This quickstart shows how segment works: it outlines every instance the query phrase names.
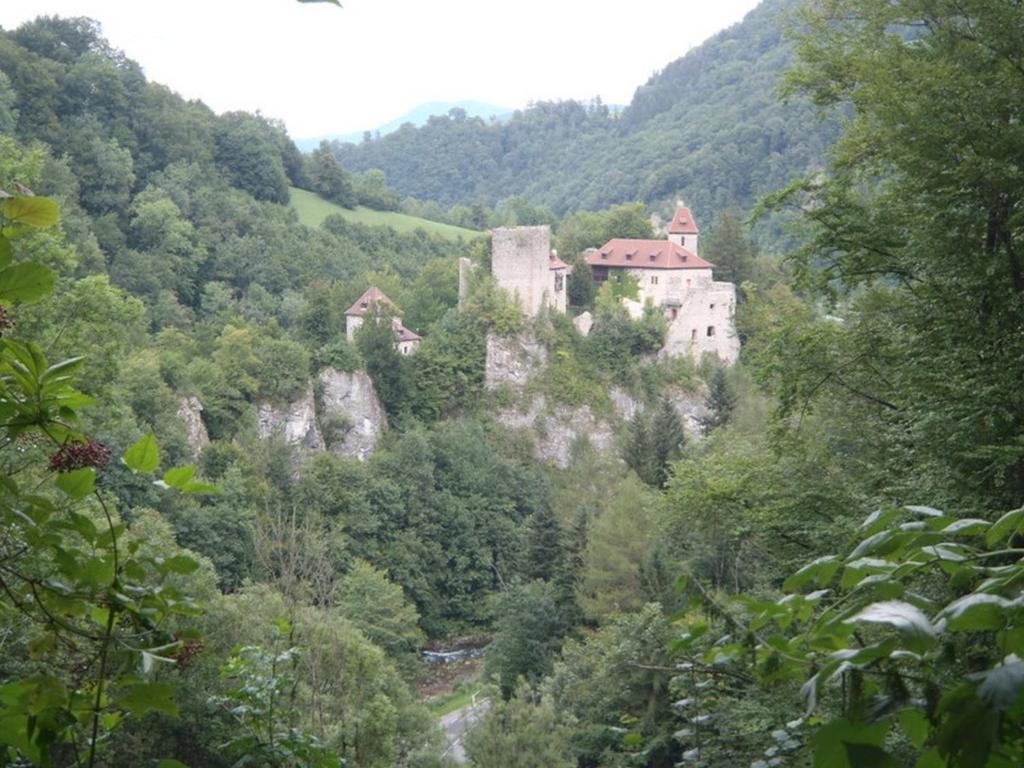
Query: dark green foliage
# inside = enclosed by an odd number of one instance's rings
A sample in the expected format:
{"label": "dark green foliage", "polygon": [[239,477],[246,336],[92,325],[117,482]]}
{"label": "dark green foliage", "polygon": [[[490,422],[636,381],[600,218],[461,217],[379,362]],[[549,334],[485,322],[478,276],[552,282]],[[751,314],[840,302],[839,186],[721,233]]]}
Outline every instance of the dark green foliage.
{"label": "dark green foliage", "polygon": [[660,488],[666,487],[669,476],[669,465],[680,458],[685,442],[685,434],[680,417],[669,399],[662,397],[653,413],[638,410],[630,420],[627,437],[623,449],[623,456],[627,464],[647,484]]}
{"label": "dark green foliage", "polygon": [[324,141],[306,160],[305,172],[310,184],[310,188],[325,198],[344,207],[353,208],[359,201],[353,186],[351,174],[340,165]]}
{"label": "dark green foliage", "polygon": [[522,573],[528,579],[550,581],[567,568],[563,538],[563,531],[553,510],[546,506],[536,511],[526,522]]}
{"label": "dark green foliage", "polygon": [[596,295],[596,290],[590,265],[583,259],[577,259],[572,266],[572,271],[568,279],[567,294],[568,301],[571,306],[589,310],[593,308]]}
{"label": "dark green foliage", "polygon": [[410,407],[409,398],[410,391],[409,364],[396,348],[397,337],[392,325],[395,316],[384,305],[377,305],[363,316],[364,322],[355,334],[355,345],[385,409],[392,418],[408,412]]}
{"label": "dark green foliage", "polygon": [[708,383],[708,389],[704,405],[707,412],[701,419],[701,431],[706,435],[728,423],[736,406],[736,395],[724,368],[715,368]]}
{"label": "dark green foliage", "polygon": [[280,145],[275,129],[263,119],[244,113],[237,112],[223,115],[219,118],[214,131],[215,159],[226,171],[230,182],[235,186],[246,191],[258,200],[281,203],[288,202],[288,179],[281,156]]}
{"label": "dark green foliage", "polygon": [[501,594],[496,602],[497,634],[486,655],[486,673],[498,682],[503,696],[508,700],[522,680],[532,685],[550,672],[554,658],[568,629],[567,623],[553,587],[542,581],[534,581],[514,586]]}
{"label": "dark green foliage", "polygon": [[739,287],[746,281],[754,279],[755,263],[758,257],[758,248],[750,236],[739,211],[732,207],[721,212],[713,223],[709,234],[702,237],[700,255],[715,265],[715,279],[731,282]]}

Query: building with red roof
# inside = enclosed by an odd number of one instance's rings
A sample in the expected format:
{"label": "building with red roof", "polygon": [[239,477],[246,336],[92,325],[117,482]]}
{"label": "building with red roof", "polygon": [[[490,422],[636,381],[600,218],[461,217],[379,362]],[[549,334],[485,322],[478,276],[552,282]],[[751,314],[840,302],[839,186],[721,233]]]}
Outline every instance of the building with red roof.
{"label": "building with red roof", "polygon": [[664,312],[669,324],[665,352],[670,355],[688,353],[698,358],[705,353],[713,353],[729,364],[738,357],[739,345],[734,326],[735,286],[731,283],[714,280],[713,272],[715,265],[699,256],[697,252],[699,230],[691,210],[680,202],[667,229],[667,240],[613,238],[599,248],[590,250],[584,255],[598,286],[616,274],[629,275],[638,281],[639,292],[638,301],[626,301],[627,307],[633,316],[639,316],[647,304]]}
{"label": "building with red roof", "polygon": [[380,311],[393,315],[392,322],[392,328],[396,337],[395,345],[400,354],[407,355],[412,354],[418,346],[421,340],[420,336],[403,325],[400,319],[400,313],[396,305],[376,286],[370,288],[345,312],[346,320],[346,336],[348,341],[352,342],[358,328],[363,324],[365,315],[372,311]]}

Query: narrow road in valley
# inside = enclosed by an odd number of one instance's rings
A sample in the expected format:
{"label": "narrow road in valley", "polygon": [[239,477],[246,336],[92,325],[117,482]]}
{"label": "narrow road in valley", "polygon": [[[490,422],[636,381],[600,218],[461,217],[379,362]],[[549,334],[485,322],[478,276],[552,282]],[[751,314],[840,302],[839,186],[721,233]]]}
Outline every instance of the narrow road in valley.
{"label": "narrow road in valley", "polygon": [[449,713],[439,719],[448,741],[448,746],[443,755],[452,757],[457,763],[466,763],[466,757],[463,745],[463,738],[466,733],[481,720],[489,708],[490,700],[485,698]]}

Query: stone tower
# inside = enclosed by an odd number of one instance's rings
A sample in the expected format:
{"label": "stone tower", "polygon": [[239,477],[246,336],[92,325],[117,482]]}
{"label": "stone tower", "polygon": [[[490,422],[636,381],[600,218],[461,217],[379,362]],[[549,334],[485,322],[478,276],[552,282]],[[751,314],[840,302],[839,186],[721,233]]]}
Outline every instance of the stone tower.
{"label": "stone tower", "polygon": [[551,274],[550,251],[550,227],[538,226],[507,228],[497,228],[492,231],[492,272],[501,286],[517,294],[527,316],[534,317],[550,299],[546,294],[550,292]]}

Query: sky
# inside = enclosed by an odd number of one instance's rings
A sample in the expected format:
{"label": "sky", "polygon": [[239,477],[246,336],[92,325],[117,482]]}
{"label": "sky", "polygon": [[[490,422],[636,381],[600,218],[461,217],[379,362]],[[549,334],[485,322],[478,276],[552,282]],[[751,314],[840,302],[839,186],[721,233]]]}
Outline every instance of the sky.
{"label": "sky", "polygon": [[101,22],[106,39],[141,65],[149,79],[165,84],[187,98],[199,98],[216,111],[245,110],[284,120],[293,139],[373,129],[428,101],[476,100],[511,108],[523,108],[531,101],[601,97],[608,104],[626,104],[646,78],[718,31],[740,20],[759,0],[631,0],[624,2],[557,0],[343,0],[343,9],[327,4],[301,4],[293,0],[33,0],[17,3],[1,0],[0,26],[8,30],[38,15],[89,16]]}

